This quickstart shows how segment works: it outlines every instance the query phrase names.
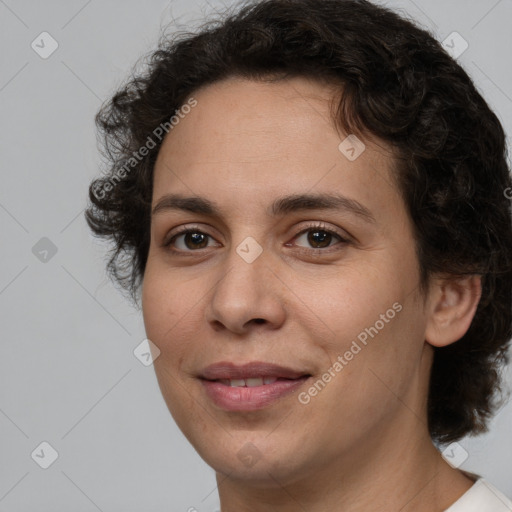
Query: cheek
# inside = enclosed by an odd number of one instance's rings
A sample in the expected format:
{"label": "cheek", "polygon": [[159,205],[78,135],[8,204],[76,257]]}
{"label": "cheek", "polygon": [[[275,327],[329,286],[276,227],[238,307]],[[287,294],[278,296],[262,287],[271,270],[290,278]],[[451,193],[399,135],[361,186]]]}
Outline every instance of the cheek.
{"label": "cheek", "polygon": [[173,368],[181,368],[181,362],[187,358],[204,341],[204,337],[198,335],[204,331],[204,316],[202,312],[204,308],[205,294],[207,290],[201,283],[183,279],[183,275],[179,276],[176,273],[154,263],[146,268],[142,289],[142,309],[144,324],[147,337],[161,350],[160,361]]}
{"label": "cheek", "polygon": [[364,269],[357,267],[339,269],[338,276],[325,281],[322,293],[318,293],[318,287],[315,292],[312,287],[304,295],[311,298],[305,301],[306,305],[315,304],[313,309],[321,322],[331,331],[332,348],[342,350],[361,333],[378,322],[381,328],[380,315],[392,309],[386,317],[391,324],[396,312],[392,308],[393,304],[400,301],[403,296],[400,283],[397,279],[393,279],[388,269],[380,265],[365,265]]}
{"label": "cheek", "polygon": [[159,269],[157,265],[148,265],[146,270],[142,287],[142,310],[146,336],[160,349],[160,355],[154,362],[154,369],[162,395],[172,415],[180,425],[182,421],[183,404],[187,403],[189,397],[184,388],[178,381],[181,377],[182,364],[190,350],[190,343],[186,343],[187,338],[183,334],[184,330],[189,334],[194,328],[189,328],[190,320],[186,313],[190,310],[192,305],[187,302],[186,298],[174,284],[174,280],[161,277],[165,275],[165,269]]}
{"label": "cheek", "polygon": [[154,264],[149,264],[146,268],[142,289],[142,310],[145,329],[148,338],[156,344],[163,353],[165,352],[169,343],[173,336],[173,327],[179,324],[179,320],[184,316],[186,305],[184,300],[177,300],[177,287],[171,285],[172,280],[165,277],[165,272]]}
{"label": "cheek", "polygon": [[[402,310],[396,311],[386,300],[378,307],[367,305],[367,309],[356,319],[347,315],[339,317],[337,342],[325,347],[331,367],[323,369],[330,383],[323,385],[305,390],[311,398],[311,410],[321,411],[320,429],[324,429],[326,438],[332,434],[331,429],[334,424],[341,443],[353,444],[375,432],[379,425],[385,425],[400,413],[405,404],[413,404],[414,400],[409,393],[420,388],[420,371],[423,345],[420,319],[417,308],[407,298],[399,297]],[[386,315],[387,323],[379,318],[381,312]]]}
{"label": "cheek", "polygon": [[[401,275],[397,275],[396,266],[391,265],[365,266],[364,270],[341,273],[343,277],[332,281],[326,294],[316,294],[317,303],[316,310],[318,318],[316,322],[318,329],[310,334],[319,342],[318,332],[329,331],[329,336],[319,343],[332,365],[341,355],[343,368],[335,374],[345,376],[337,381],[348,379],[359,388],[365,379],[377,379],[369,370],[371,369],[385,381],[400,387],[399,381],[407,378],[407,373],[414,370],[419,363],[424,342],[425,317],[423,317],[421,305],[417,300],[417,292],[410,290],[410,284],[415,282],[416,276],[412,269],[410,275],[403,267]],[[398,363],[403,364],[403,372],[397,368]]]}
{"label": "cheek", "polygon": [[148,338],[160,347],[158,340],[162,338],[163,331],[167,323],[167,316],[166,312],[169,311],[167,298],[156,278],[156,272],[153,272],[152,267],[148,264],[145,271],[141,297],[142,299],[142,310],[144,325]]}

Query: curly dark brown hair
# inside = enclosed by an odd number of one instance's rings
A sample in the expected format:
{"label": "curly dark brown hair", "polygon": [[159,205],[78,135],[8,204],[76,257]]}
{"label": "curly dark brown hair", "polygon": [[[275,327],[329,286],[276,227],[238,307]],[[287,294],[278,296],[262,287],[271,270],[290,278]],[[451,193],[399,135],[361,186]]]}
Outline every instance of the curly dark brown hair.
{"label": "curly dark brown hair", "polygon": [[171,130],[170,120],[197,89],[229,77],[238,76],[255,80],[301,76],[329,82],[342,91],[336,111],[335,123],[348,133],[374,135],[394,149],[397,156],[395,179],[413,223],[423,291],[427,290],[432,275],[482,275],[483,292],[469,331],[457,342],[443,348],[435,348],[428,402],[429,432],[434,442],[448,443],[464,436],[488,431],[487,423],[501,405],[496,396],[502,391],[501,366],[509,362],[508,344],[512,336],[512,226],[511,203],[504,191],[512,189],[503,128],[464,70],[428,32],[392,11],[363,0],[266,0],[244,5],[204,24],[196,33],[183,32],[163,37],[141,72],[132,74],[128,82],[98,112],[96,120],[108,165],[102,176],[91,183],[86,219],[94,234],[114,242],[107,267],[111,276],[137,304],[149,250],[153,169],[164,132]]}

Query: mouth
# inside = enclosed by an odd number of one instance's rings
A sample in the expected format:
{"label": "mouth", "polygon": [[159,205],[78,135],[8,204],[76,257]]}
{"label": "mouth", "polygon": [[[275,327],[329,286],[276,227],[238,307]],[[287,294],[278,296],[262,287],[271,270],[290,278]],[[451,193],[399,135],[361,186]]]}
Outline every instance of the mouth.
{"label": "mouth", "polygon": [[[296,379],[310,374],[308,372],[267,362],[255,361],[240,365],[227,361],[224,361],[212,364],[203,369],[199,376],[202,379],[214,381],[237,381],[245,380],[243,381],[255,382],[255,379],[269,380],[273,378],[278,379]],[[251,386],[261,385],[258,380],[258,383],[254,383]]]}
{"label": "mouth", "polygon": [[297,380],[295,379],[291,379],[271,377],[265,376],[267,377],[252,377],[244,379],[220,379],[212,381],[214,382],[219,382],[227,386],[234,387],[255,387],[272,384],[278,380],[283,381]]}
{"label": "mouth", "polygon": [[251,411],[268,407],[276,401],[294,392],[308,381],[312,375],[308,372],[264,362],[253,362],[242,365],[236,365],[230,362],[220,362],[206,367],[198,376],[209,399],[218,407],[227,411]]}

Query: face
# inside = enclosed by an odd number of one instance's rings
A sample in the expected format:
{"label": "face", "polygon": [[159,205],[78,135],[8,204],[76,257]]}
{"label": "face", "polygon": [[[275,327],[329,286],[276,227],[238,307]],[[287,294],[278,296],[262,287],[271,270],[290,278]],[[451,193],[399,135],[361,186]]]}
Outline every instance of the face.
{"label": "face", "polygon": [[426,320],[418,288],[419,274],[410,220],[393,180],[394,161],[386,145],[360,138],[366,148],[336,130],[330,118],[332,89],[300,77],[271,84],[231,78],[202,89],[193,95],[197,103],[164,140],[155,166],[150,250],[142,287],[142,306],[147,336],[161,351],[153,364],[164,399],[177,424],[204,460],[218,472],[257,483],[290,482],[346,464],[360,463],[387,445],[382,440],[396,438],[396,431],[418,433],[418,421],[410,411],[424,408],[431,357],[424,339]]}

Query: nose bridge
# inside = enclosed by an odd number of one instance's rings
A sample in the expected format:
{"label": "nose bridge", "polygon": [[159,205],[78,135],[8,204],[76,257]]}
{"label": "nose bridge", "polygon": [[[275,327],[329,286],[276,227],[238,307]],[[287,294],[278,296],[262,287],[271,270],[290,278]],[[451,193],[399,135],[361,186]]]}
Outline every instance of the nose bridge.
{"label": "nose bridge", "polygon": [[245,238],[238,244],[231,247],[225,262],[225,272],[215,285],[210,306],[210,320],[219,322],[231,330],[242,332],[246,324],[252,320],[261,319],[274,324],[282,320],[283,313],[281,302],[275,294],[276,290],[272,283],[276,276],[268,269],[268,259],[270,255],[256,239],[250,236]]}
{"label": "nose bridge", "polygon": [[[226,263],[226,273],[218,284],[217,289],[220,293],[236,294],[237,302],[242,305],[245,302],[256,300],[260,298],[262,291],[262,285],[265,280],[263,274],[268,274],[265,272],[266,260],[268,257],[268,251],[264,251],[262,245],[257,242],[255,238],[251,237],[246,237],[242,242],[230,248]],[[224,299],[231,300],[229,295]]]}

